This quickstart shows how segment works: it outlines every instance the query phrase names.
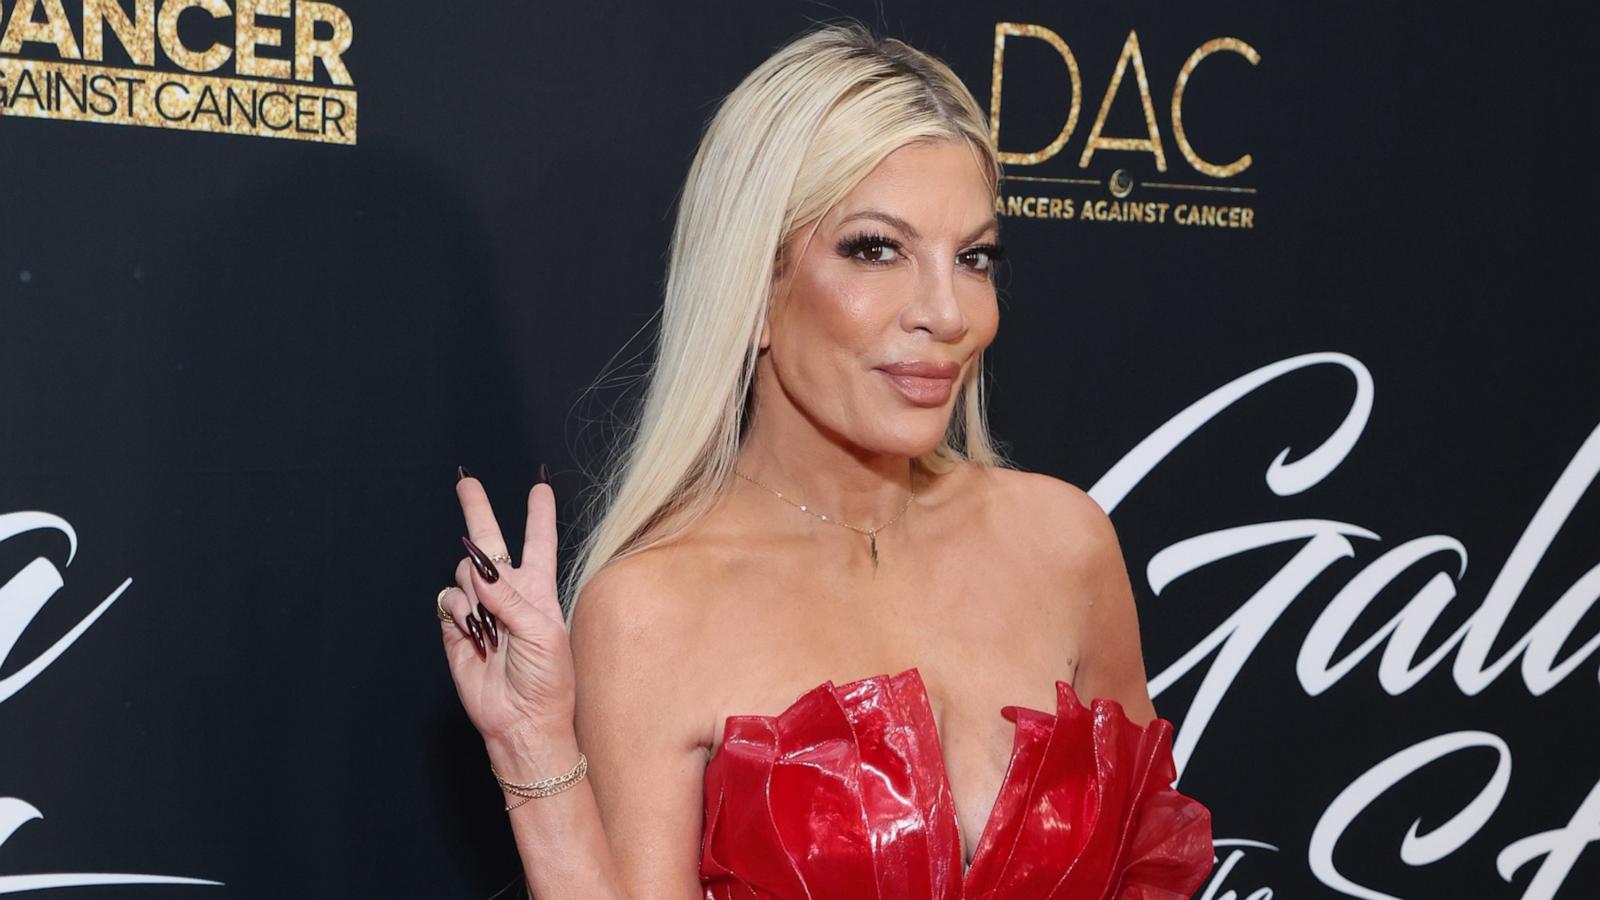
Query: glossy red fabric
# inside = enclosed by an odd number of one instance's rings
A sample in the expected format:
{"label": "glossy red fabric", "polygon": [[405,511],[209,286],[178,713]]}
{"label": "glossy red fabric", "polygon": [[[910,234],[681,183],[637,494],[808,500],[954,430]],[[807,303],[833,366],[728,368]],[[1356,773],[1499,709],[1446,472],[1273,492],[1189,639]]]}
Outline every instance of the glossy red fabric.
{"label": "glossy red fabric", "polygon": [[1210,872],[1214,861],[1209,811],[1172,788],[1171,723],[1159,718],[1142,728],[1128,720],[1117,702],[1098,699],[1085,708],[1069,684],[1058,680],[1055,714],[1009,705],[1000,711],[1016,727],[1012,755],[969,868],[963,875],[959,830],[933,714],[920,674],[915,667],[894,675],[878,675],[835,686],[830,680],[807,692],[777,716],[729,716],[721,745],[705,768],[701,879],[707,900],[1172,900],[1190,897]]}

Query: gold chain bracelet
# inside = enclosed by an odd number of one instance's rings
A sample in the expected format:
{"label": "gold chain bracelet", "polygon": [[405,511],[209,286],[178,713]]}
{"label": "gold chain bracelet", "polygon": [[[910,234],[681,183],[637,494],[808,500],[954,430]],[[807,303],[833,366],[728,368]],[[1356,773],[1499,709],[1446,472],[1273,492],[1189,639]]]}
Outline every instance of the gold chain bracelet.
{"label": "gold chain bracelet", "polygon": [[506,811],[514,810],[532,799],[547,797],[565,790],[576,784],[584,778],[587,770],[587,756],[580,751],[578,761],[568,772],[525,784],[521,784],[505,780],[490,763],[491,772],[502,789],[506,792],[523,798],[518,803],[506,805]]}

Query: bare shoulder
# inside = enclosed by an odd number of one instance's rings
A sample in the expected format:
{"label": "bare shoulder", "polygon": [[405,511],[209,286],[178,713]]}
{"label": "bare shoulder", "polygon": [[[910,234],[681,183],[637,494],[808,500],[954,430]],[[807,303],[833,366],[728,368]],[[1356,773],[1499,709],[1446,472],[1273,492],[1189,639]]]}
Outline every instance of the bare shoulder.
{"label": "bare shoulder", "polygon": [[1106,627],[1112,622],[1126,624],[1132,617],[1132,599],[1125,561],[1114,525],[1105,510],[1085,490],[1065,480],[1037,472],[996,469],[1004,498],[1014,512],[1013,521],[1035,532],[1036,549],[1056,564],[1055,576],[1066,590],[1086,601],[1086,606],[1094,608],[1096,625]]}
{"label": "bare shoulder", "polygon": [[701,798],[706,739],[698,698],[702,692],[695,675],[697,616],[671,554],[647,551],[608,564],[584,587],[572,613],[569,635],[577,681],[575,733],[590,762],[590,775],[597,807],[622,879],[632,896],[698,896],[697,862],[702,821]]}
{"label": "bare shoulder", "polygon": [[1001,467],[975,467],[970,477],[981,480],[988,488],[980,492],[989,495],[987,502],[1006,522],[1010,531],[1034,535],[1042,550],[1050,551],[1053,558],[1076,570],[1113,561],[1120,566],[1121,558],[1114,527],[1105,511],[1086,491],[1071,482],[1043,473]]}
{"label": "bare shoulder", "polygon": [[577,727],[580,732],[608,728],[646,729],[676,746],[697,746],[707,741],[697,698],[703,693],[698,674],[705,650],[698,645],[706,630],[702,626],[703,609],[693,599],[679,570],[680,562],[668,548],[647,550],[604,566],[584,587],[574,606],[569,635],[577,683]]}
{"label": "bare shoulder", "polygon": [[1058,562],[1054,573],[1061,588],[1081,613],[1082,655],[1073,685],[1083,700],[1102,697],[1118,701],[1132,720],[1142,725],[1156,715],[1147,693],[1137,612],[1124,557],[1110,517],[1086,491],[1066,481],[1041,473],[996,469],[997,495],[1014,510],[1015,520],[1037,530],[1041,549]]}
{"label": "bare shoulder", "polygon": [[674,591],[670,556],[657,550],[651,550],[611,562],[599,570],[583,588],[573,610],[571,628],[572,640],[587,647],[599,644],[612,644],[618,638],[645,630],[654,625],[670,624],[680,605]]}

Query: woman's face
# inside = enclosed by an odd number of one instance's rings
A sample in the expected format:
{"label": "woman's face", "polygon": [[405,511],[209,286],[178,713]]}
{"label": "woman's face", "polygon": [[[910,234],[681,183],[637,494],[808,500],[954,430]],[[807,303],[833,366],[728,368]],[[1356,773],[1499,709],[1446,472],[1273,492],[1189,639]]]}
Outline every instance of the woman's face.
{"label": "woman's face", "polygon": [[973,373],[979,352],[993,340],[999,322],[993,276],[998,224],[993,213],[991,196],[974,154],[963,141],[909,144],[891,153],[860,184],[826,214],[806,244],[807,229],[800,230],[786,260],[760,341],[783,394],[813,422],[865,450],[913,457],[936,447],[945,435],[960,384]]}

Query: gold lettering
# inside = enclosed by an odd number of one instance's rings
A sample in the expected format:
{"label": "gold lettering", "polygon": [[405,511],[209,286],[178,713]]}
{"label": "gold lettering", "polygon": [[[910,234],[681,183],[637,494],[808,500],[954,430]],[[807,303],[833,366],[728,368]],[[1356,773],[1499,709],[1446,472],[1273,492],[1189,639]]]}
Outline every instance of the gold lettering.
{"label": "gold lettering", "polygon": [[239,75],[286,79],[290,77],[290,61],[286,59],[262,59],[255,54],[257,46],[282,47],[283,32],[277,28],[256,25],[256,15],[264,15],[285,18],[291,15],[290,0],[238,0],[236,19],[236,34],[237,56],[234,68]]}
{"label": "gold lettering", "polygon": [[219,127],[227,124],[224,120],[220,104],[215,93],[210,87],[206,86],[202,88],[200,96],[190,117],[192,121],[198,123],[202,116],[210,116],[216,119]]}
{"label": "gold lettering", "polygon": [[185,118],[185,114],[179,114],[175,115],[168,112],[165,105],[165,94],[170,89],[176,89],[182,92],[186,98],[190,91],[186,84],[175,81],[162,83],[155,93],[155,106],[158,113],[162,118],[168,121],[179,121]]}
{"label": "gold lettering", "polygon": [[[342,100],[336,97],[328,96],[322,96],[322,133],[328,133],[327,125],[332,124],[341,136],[345,134],[343,124],[346,107]],[[330,110],[337,110],[331,115]]]}
{"label": "gold lettering", "polygon": [[85,0],[83,10],[83,51],[86,59],[97,61],[104,60],[104,30],[107,24],[131,60],[135,65],[150,66],[155,65],[155,21],[154,0],[135,0],[135,11],[132,20],[117,0]]}
{"label": "gold lettering", "polygon": [[[1150,152],[1154,155],[1157,171],[1166,172],[1166,164],[1142,58],[1135,30],[1130,30],[1080,160],[1080,168],[1087,168],[1095,151],[1100,149]],[[1137,85],[1147,127],[1148,138],[1102,137],[1104,124],[1126,69],[1131,60],[1133,66]]]}
{"label": "gold lettering", "polygon": [[[296,43],[294,78],[303,81],[312,81],[314,77],[314,59],[321,59],[333,83],[337,85],[350,85],[354,83],[342,59],[342,54],[348,50],[353,41],[353,24],[347,13],[333,4],[301,0],[296,5],[295,15]],[[320,22],[331,24],[335,33],[329,41],[315,39],[315,25]]]}
{"label": "gold lettering", "polygon": [[202,8],[214,18],[225,18],[231,16],[232,12],[225,0],[167,0],[162,4],[158,19],[158,28],[162,48],[166,55],[183,68],[192,72],[209,72],[221,67],[232,54],[232,49],[218,42],[203,52],[197,52],[183,45],[178,34],[178,23],[181,13],[191,7]]}
{"label": "gold lettering", "polygon": [[1060,36],[1050,29],[1038,25],[998,22],[995,28],[990,110],[991,141],[998,149],[1000,131],[1004,57],[1006,36],[1030,37],[1043,40],[1055,49],[1067,65],[1072,91],[1068,115],[1065,123],[1057,136],[1043,149],[1032,153],[998,152],[999,161],[1004,164],[1031,165],[1041,163],[1055,156],[1067,142],[1075,129],[1081,109],[1082,84],[1077,62],[1070,48]]}
{"label": "gold lettering", "polygon": [[0,110],[4,115],[271,137],[353,145],[357,138],[358,112],[356,91],[331,87],[302,85],[290,93],[275,89],[279,84],[238,78],[176,73],[155,78],[135,77],[130,69],[76,61],[30,60],[0,54]]}
{"label": "gold lettering", "polygon": [[1188,80],[1199,63],[1212,54],[1223,51],[1233,52],[1242,56],[1253,66],[1258,64],[1260,57],[1256,50],[1248,44],[1235,38],[1221,37],[1206,42],[1193,52],[1180,69],[1173,92],[1171,108],[1172,124],[1176,142],[1182,154],[1192,167],[1203,174],[1218,178],[1230,177],[1247,169],[1253,162],[1251,155],[1247,153],[1230,163],[1220,165],[1208,162],[1200,157],[1188,140],[1183,126],[1181,107]]}
{"label": "gold lettering", "polygon": [[32,21],[39,0],[18,0],[12,12],[10,21],[0,41],[0,53],[18,53],[23,42],[49,43],[55,46],[62,59],[80,59],[81,55],[60,0],[42,0],[47,21],[40,23]]}
{"label": "gold lettering", "polygon": [[[264,96],[261,101],[261,120],[269,129],[280,131],[288,129],[291,123],[289,116],[292,112],[292,103],[287,94],[280,91],[273,91]],[[268,104],[269,100],[279,100],[290,108],[286,110],[286,117],[277,123],[268,118]]]}
{"label": "gold lettering", "polygon": [[315,117],[316,109],[313,104],[316,98],[310,95],[301,94],[295,97],[295,129],[300,132],[313,133],[315,129],[304,123]]}

